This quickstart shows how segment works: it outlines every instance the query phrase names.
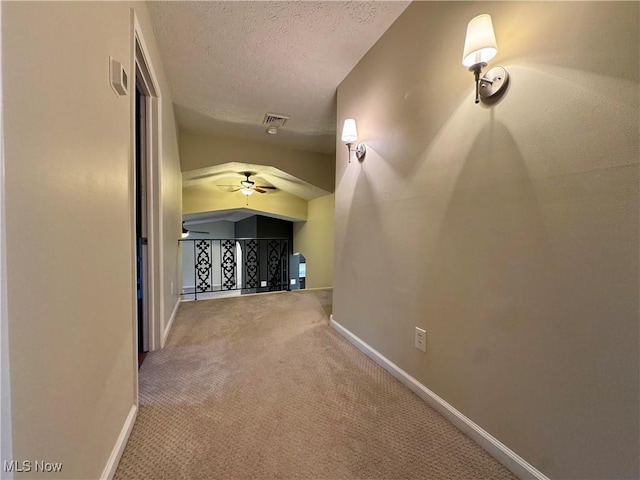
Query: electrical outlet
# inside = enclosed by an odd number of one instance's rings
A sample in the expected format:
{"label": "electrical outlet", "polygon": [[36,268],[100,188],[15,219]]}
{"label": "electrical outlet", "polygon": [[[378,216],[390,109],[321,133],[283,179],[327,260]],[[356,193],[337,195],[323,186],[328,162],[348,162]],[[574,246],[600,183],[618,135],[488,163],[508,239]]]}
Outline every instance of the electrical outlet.
{"label": "electrical outlet", "polygon": [[426,332],[425,330],[418,327],[415,327],[415,348],[420,350],[424,352],[426,352]]}
{"label": "electrical outlet", "polygon": [[290,281],[291,285],[295,285],[296,283],[296,279],[291,279]]}
{"label": "electrical outlet", "polygon": [[266,287],[267,285],[267,281],[261,281],[261,287]]}

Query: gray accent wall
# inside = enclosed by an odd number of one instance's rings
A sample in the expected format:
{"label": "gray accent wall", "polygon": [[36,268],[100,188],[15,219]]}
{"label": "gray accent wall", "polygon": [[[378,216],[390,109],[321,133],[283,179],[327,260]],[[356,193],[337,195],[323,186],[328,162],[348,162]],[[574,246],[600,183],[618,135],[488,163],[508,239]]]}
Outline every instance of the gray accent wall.
{"label": "gray accent wall", "polygon": [[257,222],[258,216],[254,215],[245,219],[235,222],[235,238],[257,238],[258,234],[258,226]]}
{"label": "gray accent wall", "polygon": [[[216,221],[190,225],[186,225],[186,229],[209,233],[201,233],[191,232],[185,241],[180,242],[182,253],[182,268],[183,274],[182,291],[186,290],[191,293],[195,287],[195,273],[194,269],[195,253],[194,242],[191,240],[202,239],[230,239],[235,238],[235,223],[230,221]],[[213,256],[211,260],[214,265],[220,265],[220,251],[213,248],[212,253]]]}

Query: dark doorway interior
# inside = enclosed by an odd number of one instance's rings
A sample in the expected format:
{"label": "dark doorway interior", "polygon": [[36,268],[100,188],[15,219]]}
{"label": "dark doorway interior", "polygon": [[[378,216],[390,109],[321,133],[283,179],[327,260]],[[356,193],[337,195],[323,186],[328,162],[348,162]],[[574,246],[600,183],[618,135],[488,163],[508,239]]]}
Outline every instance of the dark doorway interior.
{"label": "dark doorway interior", "polygon": [[146,98],[140,81],[136,77],[135,108],[135,189],[136,213],[136,276],[137,313],[138,353],[148,352],[148,334],[147,330],[148,322],[147,261],[147,193],[146,130]]}

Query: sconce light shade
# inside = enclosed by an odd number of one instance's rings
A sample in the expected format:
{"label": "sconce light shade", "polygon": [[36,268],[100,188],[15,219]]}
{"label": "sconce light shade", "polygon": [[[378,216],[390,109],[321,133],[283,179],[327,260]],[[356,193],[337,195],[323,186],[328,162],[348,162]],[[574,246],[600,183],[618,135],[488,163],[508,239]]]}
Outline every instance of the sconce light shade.
{"label": "sconce light shade", "polygon": [[492,21],[490,15],[486,14],[482,14],[472,19],[468,24],[465,41],[462,62],[463,66],[469,68],[479,64],[487,64],[497,53],[497,46]]}
{"label": "sconce light shade", "polygon": [[351,152],[355,152],[357,158],[360,162],[364,159],[366,152],[366,147],[363,142],[358,144],[355,149],[352,149],[352,145],[358,140],[358,135],[356,123],[355,119],[350,118],[344,121],[343,129],[341,138],[342,142],[346,144],[349,154],[349,164],[351,161]]}
{"label": "sconce light shade", "polygon": [[350,144],[354,143],[358,138],[356,123],[355,119],[346,119],[344,122],[341,140],[343,143]]}
{"label": "sconce light shade", "polygon": [[462,60],[462,64],[474,73],[475,81],[475,104],[479,103],[481,98],[487,101],[492,97],[498,98],[499,94],[505,93],[509,78],[509,73],[502,67],[493,67],[482,77],[482,70],[497,53],[497,46],[491,17],[487,14],[482,14],[474,18],[468,23]]}

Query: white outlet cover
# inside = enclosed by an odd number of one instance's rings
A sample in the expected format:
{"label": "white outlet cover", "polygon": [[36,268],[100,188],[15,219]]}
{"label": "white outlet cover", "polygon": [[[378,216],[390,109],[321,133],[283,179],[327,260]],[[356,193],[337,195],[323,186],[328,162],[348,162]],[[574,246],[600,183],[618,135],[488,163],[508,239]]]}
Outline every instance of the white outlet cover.
{"label": "white outlet cover", "polygon": [[267,282],[265,281],[261,281],[261,287],[265,287],[267,286]]}
{"label": "white outlet cover", "polygon": [[415,348],[420,350],[424,352],[426,352],[426,330],[416,327],[415,330]]}
{"label": "white outlet cover", "polygon": [[292,284],[290,285],[295,285],[296,283],[296,279],[291,279],[290,283]]}

